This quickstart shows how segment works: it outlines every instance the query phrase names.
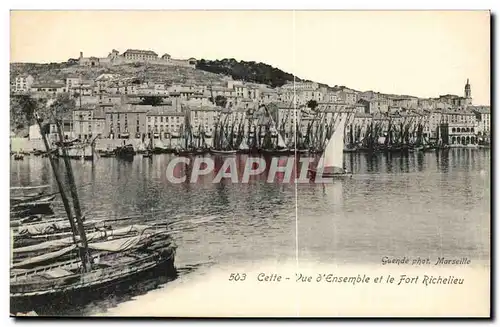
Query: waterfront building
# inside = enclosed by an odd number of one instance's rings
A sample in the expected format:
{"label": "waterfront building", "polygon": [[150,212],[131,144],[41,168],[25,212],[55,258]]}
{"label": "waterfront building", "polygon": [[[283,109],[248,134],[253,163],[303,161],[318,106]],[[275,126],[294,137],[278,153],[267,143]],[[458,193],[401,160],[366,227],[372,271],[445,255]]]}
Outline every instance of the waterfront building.
{"label": "waterfront building", "polygon": [[439,135],[439,131],[438,130],[442,120],[442,111],[437,109],[433,110],[428,110],[424,111],[424,113],[427,117],[424,124],[424,136],[430,137],[428,138],[433,141],[437,141]]}
{"label": "waterfront building", "polygon": [[472,106],[474,107],[470,107],[475,115],[477,123],[477,134],[481,136],[488,136],[490,135],[491,125],[491,114],[490,107],[488,106]]}
{"label": "waterfront building", "polygon": [[105,119],[104,115],[97,115],[96,106],[84,106],[84,107],[73,110],[73,122],[72,127],[73,135],[81,140],[93,139],[91,138],[95,136],[98,137],[102,136],[105,132]]}
{"label": "waterfront building", "polygon": [[174,137],[175,138],[180,136],[181,128],[185,122],[185,113],[179,112],[171,106],[157,106],[153,107],[150,107],[146,115],[147,119],[147,138],[155,137],[154,138],[166,139],[170,137]]}
{"label": "waterfront building", "polygon": [[146,106],[130,104],[123,104],[118,106],[113,106],[105,111],[105,130],[104,135],[110,138],[121,138],[125,139],[134,138],[145,138],[147,131],[147,117],[148,109],[151,109],[151,106]]}
{"label": "waterfront building", "polygon": [[440,138],[444,144],[453,145],[464,145],[477,144],[477,139],[476,135],[477,131],[477,125],[476,116],[471,110],[457,108],[453,110],[443,110],[442,113],[440,127]]}
{"label": "waterfront building", "polygon": [[[185,108],[189,114],[190,121],[193,131],[198,131],[200,128],[206,132],[212,132],[215,125],[221,112],[221,108],[214,106],[190,106]],[[236,120],[237,116],[239,118],[237,114],[236,115],[229,117],[229,124]],[[238,112],[236,111],[230,111],[233,112]]]}

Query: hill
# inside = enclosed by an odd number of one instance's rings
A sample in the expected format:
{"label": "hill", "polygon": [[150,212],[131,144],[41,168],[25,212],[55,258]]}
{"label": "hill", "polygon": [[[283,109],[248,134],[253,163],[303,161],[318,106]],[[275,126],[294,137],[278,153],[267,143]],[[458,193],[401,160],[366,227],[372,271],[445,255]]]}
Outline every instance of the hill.
{"label": "hill", "polygon": [[[233,59],[212,60],[200,59],[197,64],[196,69],[185,67],[158,65],[151,63],[144,63],[126,64],[107,67],[92,67],[80,66],[73,59],[67,62],[43,64],[35,63],[10,63],[11,83],[18,74],[31,74],[37,81],[46,81],[63,80],[71,75],[79,75],[88,80],[93,79],[104,73],[117,74],[124,76],[134,76],[144,80],[172,83],[184,83],[219,84],[230,76],[235,80],[241,80],[249,82],[268,85],[272,87],[278,87],[294,80],[294,75],[263,63],[240,61]],[[311,82],[297,77],[296,81]],[[318,85],[328,87],[325,83]]]}
{"label": "hill", "polygon": [[[294,80],[294,75],[283,71],[267,64],[254,62],[255,61],[239,61],[232,58],[231,59],[211,60],[202,59],[197,62],[196,68],[204,71],[231,76],[235,80],[242,80],[262,84],[266,84],[272,87],[278,87]],[[296,81],[307,81],[297,77],[296,76]]]}
{"label": "hill", "polygon": [[224,78],[224,76],[208,72],[187,67],[169,66],[142,63],[118,65],[107,67],[89,67],[81,66],[66,62],[61,63],[40,64],[34,63],[10,63],[11,81],[19,74],[31,74],[35,79],[35,81],[47,81],[62,80],[71,75],[79,75],[88,80],[93,79],[104,73],[115,74],[119,74],[123,76],[134,76],[149,81],[158,81],[170,83],[184,83],[188,82],[195,83],[220,83]]}

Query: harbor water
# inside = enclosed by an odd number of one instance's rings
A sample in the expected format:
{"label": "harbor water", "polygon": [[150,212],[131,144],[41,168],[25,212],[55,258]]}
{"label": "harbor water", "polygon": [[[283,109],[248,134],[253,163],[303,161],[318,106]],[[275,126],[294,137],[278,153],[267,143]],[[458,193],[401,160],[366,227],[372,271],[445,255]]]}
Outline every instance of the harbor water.
{"label": "harbor water", "polygon": [[[180,274],[175,281],[149,280],[134,289],[128,289],[119,294],[59,313],[83,315],[101,313],[132,300],[140,301],[140,295],[152,291],[169,294],[170,285],[218,267],[262,262],[280,264],[288,261],[351,264],[378,264],[383,256],[466,257],[476,262],[490,262],[490,166],[491,154],[489,149],[451,149],[444,151],[402,154],[376,154],[344,153],[344,161],[347,169],[353,172],[353,177],[328,184],[307,184],[267,183],[264,177],[245,184],[225,180],[216,184],[203,179],[196,183],[171,184],[164,173],[173,155],[156,155],[149,159],[137,154],[131,162],[114,158],[99,158],[96,162],[72,160],[83,210],[88,217],[110,218],[137,215],[136,223],[153,218],[158,221],[201,220],[190,229],[174,233],[178,248],[175,262]],[[11,160],[11,186],[25,186],[51,184],[53,193],[57,190],[47,158],[27,156],[21,161]],[[65,215],[59,198],[53,203],[56,214]]]}

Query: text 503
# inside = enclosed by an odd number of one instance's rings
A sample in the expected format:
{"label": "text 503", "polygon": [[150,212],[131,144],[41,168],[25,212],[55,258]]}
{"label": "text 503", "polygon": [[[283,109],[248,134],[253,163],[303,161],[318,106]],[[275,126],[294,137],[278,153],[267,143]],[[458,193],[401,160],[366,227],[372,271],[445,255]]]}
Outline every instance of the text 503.
{"label": "text 503", "polygon": [[231,275],[229,277],[229,281],[244,281],[246,278],[246,274],[244,273],[241,274],[237,273],[231,273]]}

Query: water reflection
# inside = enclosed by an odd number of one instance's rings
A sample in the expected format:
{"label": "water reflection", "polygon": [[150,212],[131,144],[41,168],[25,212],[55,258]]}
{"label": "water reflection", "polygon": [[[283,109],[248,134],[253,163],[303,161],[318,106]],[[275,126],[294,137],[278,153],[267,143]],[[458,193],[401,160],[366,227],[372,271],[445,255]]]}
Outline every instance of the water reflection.
{"label": "water reflection", "polygon": [[[146,213],[160,221],[213,217],[218,218],[175,235],[179,247],[176,262],[181,269],[209,262],[216,265],[244,262],[276,261],[295,260],[297,243],[299,250],[299,260],[317,260],[321,262],[379,262],[381,255],[467,256],[474,260],[489,259],[490,211],[490,151],[469,149],[451,149],[444,151],[402,154],[367,154],[345,153],[345,166],[354,173],[353,178],[326,184],[303,183],[297,185],[285,183],[286,177],[281,171],[277,173],[273,183],[267,183],[272,158],[262,157],[268,167],[261,174],[249,176],[249,184],[233,183],[230,178],[223,178],[221,183],[211,183],[227,157],[215,156],[215,172],[202,176],[193,184],[188,178],[185,183],[173,184],[166,179],[167,165],[176,157],[171,155],[157,155],[148,160],[138,156],[129,162],[112,158],[101,158],[93,164],[89,162],[72,161],[83,209],[91,215],[109,218],[139,214],[138,223]],[[55,191],[48,159],[39,157],[26,157],[24,161],[11,161],[11,186],[52,184]],[[243,176],[248,156],[234,156],[239,181]],[[174,168],[177,177],[191,174],[193,166],[180,164]],[[292,177],[299,174],[302,166],[295,160]],[[278,165],[285,166],[291,157],[278,158]],[[58,200],[54,206],[62,213],[62,204]]]}

